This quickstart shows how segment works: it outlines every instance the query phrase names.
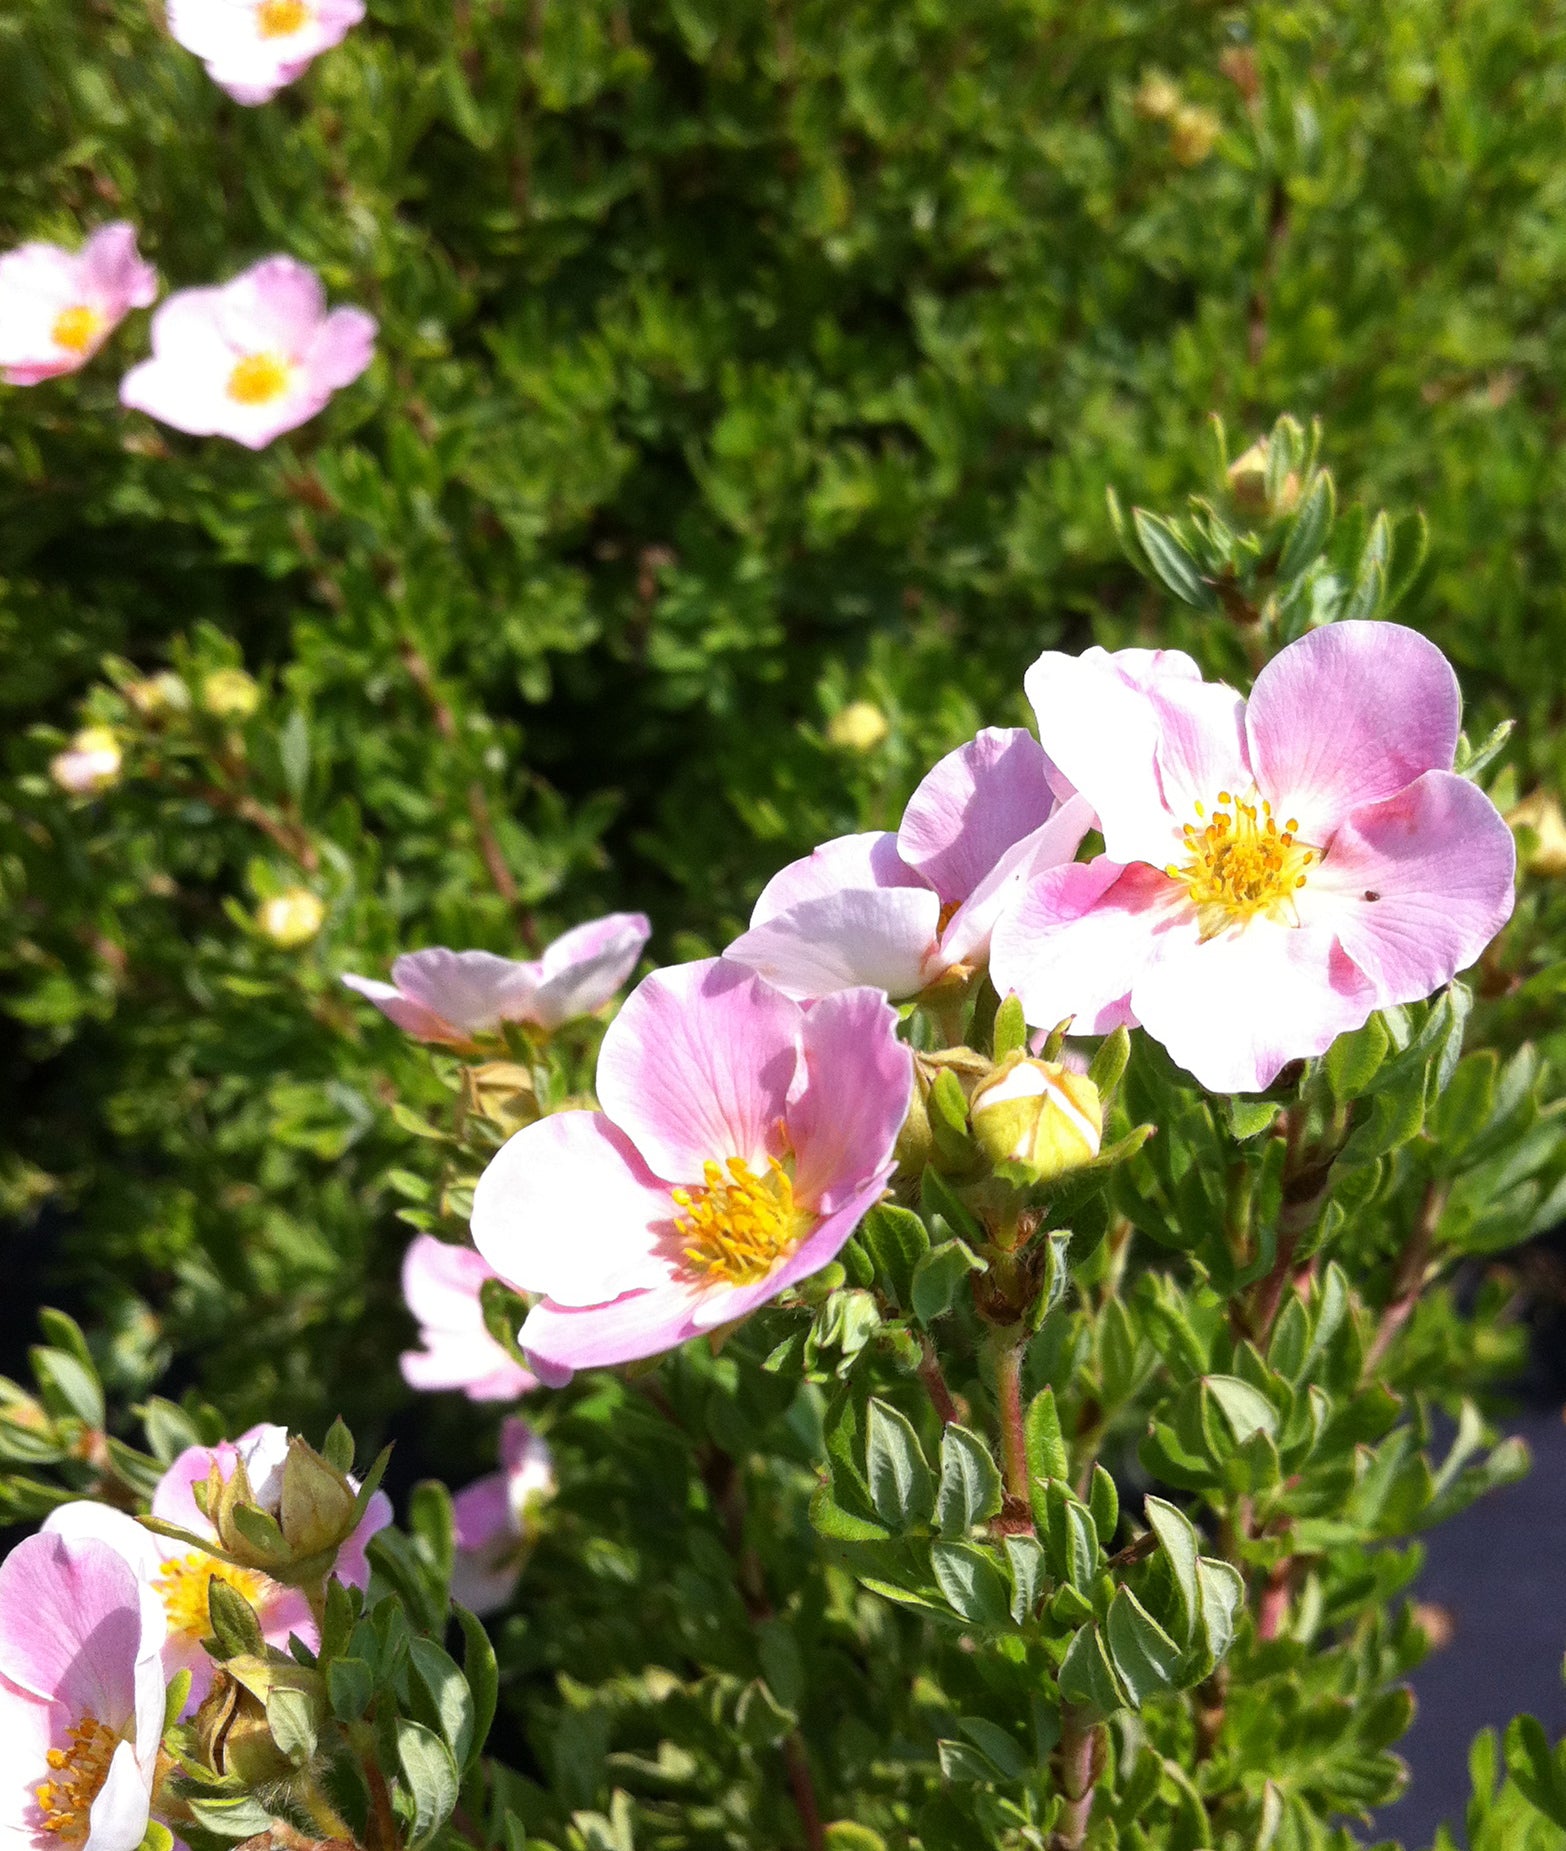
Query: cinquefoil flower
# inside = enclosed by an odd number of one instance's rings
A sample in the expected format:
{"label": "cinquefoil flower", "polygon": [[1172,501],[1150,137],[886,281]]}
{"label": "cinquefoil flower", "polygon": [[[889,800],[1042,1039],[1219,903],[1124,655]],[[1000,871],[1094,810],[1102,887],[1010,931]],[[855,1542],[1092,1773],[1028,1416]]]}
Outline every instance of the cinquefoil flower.
{"label": "cinquefoil flower", "polygon": [[1147,660],[1045,653],[1026,678],[1046,750],[1096,811],[1106,856],[1035,875],[995,931],[991,972],[1000,991],[1015,990],[1030,1021],[1046,1026],[1072,1015],[1083,1033],[1138,1021],[1197,1079],[1216,1092],[1265,1089],[1289,1060],[1318,1054],[1380,1007],[1422,1000],[1476,958],[1511,913],[1515,853],[1510,832],[1485,794],[1452,771],[1461,711],[1457,680],[1439,649],[1401,625],[1350,621],[1315,630],[1286,648],[1260,672],[1248,703],[1228,686],[1200,681],[1186,658],[1167,657],[1149,674]]}
{"label": "cinquefoil flower", "polygon": [[490,1614],[507,1604],[519,1578],[532,1507],[554,1495],[555,1479],[550,1448],[525,1421],[514,1416],[503,1423],[501,1433],[502,1470],[474,1481],[453,1496],[455,1555],[450,1589],[452,1598],[476,1614]]}
{"label": "cinquefoil flower", "polygon": [[316,56],[338,44],[365,15],[365,0],[166,0],[169,31],[176,41],[204,61],[208,75],[235,100],[245,105],[262,104],[301,76]]}
{"label": "cinquefoil flower", "polygon": [[513,1360],[490,1333],[485,1323],[480,1294],[484,1282],[496,1275],[478,1252],[421,1233],[411,1244],[403,1261],[402,1284],[405,1301],[419,1323],[421,1348],[404,1352],[400,1360],[403,1377],[412,1388],[423,1390],[460,1389],[472,1401],[512,1401],[538,1385],[535,1377]]}
{"label": "cinquefoil flower", "polygon": [[131,309],[148,306],[157,298],[157,273],[139,257],[134,226],[118,221],[96,230],[78,253],[44,242],[28,242],[0,257],[0,375],[9,385],[28,386],[74,371],[86,364]]}
{"label": "cinquefoil flower", "polygon": [[877,990],[843,990],[806,1010],[742,966],[708,959],[652,974],[636,989],[606,1033],[598,1062],[597,1091],[604,1110],[559,1112],[519,1131],[494,1158],[476,1186],[472,1224],[475,1244],[504,1280],[543,1297],[524,1321],[519,1342],[545,1381],[560,1382],[574,1370],[650,1356],[741,1317],[832,1259],[885,1187],[912,1089],[911,1056],[896,1038],[896,1015]]}

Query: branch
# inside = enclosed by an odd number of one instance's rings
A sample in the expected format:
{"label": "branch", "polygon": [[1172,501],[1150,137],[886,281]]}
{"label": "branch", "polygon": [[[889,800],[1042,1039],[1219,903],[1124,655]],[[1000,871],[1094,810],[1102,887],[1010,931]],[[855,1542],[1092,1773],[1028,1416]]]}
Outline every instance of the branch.
{"label": "branch", "polygon": [[959,1423],[960,1413],[946,1381],[936,1351],[927,1336],[921,1339],[921,1359],[918,1370],[919,1377],[943,1426]]}
{"label": "branch", "polygon": [[1448,1186],[1433,1179],[1426,1187],[1407,1242],[1400,1258],[1393,1283],[1392,1297],[1383,1311],[1364,1359],[1365,1377],[1373,1375],[1386,1353],[1409,1319],[1419,1299],[1434,1243],[1434,1238],[1447,1202]]}

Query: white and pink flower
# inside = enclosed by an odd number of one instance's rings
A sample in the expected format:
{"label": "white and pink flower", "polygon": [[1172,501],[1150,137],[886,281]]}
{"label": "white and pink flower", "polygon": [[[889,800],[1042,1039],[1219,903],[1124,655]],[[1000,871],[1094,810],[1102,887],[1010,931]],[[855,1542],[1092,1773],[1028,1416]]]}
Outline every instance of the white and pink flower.
{"label": "white and pink flower", "polygon": [[806,1009],[737,963],[707,960],[653,973],[636,989],[606,1033],[598,1062],[599,1112],[561,1111],[519,1131],[494,1158],[476,1186],[472,1226],[478,1249],[507,1283],[541,1297],[524,1322],[519,1342],[544,1381],[562,1383],[575,1369],[616,1364],[655,1354],[741,1317],[832,1260],[887,1184],[912,1088],[911,1056],[896,1037],[896,1014],[877,990],[843,989]]}
{"label": "white and pink flower", "polygon": [[1030,1022],[1047,1026],[1072,1016],[1080,1033],[1137,1021],[1201,1082],[1217,1092],[1265,1089],[1290,1060],[1318,1054],[1380,1007],[1424,999],[1479,955],[1511,913],[1515,851],[1510,832],[1484,792],[1452,771],[1461,711],[1457,679],[1437,647],[1403,625],[1348,621],[1306,634],[1262,669],[1248,703],[1227,686],[1202,682],[1187,657],[1110,657],[1095,649],[1079,659],[1046,652],[1026,678],[1046,750],[1096,811],[1106,855],[1033,875],[994,932],[992,974],[999,990],[1017,992]]}
{"label": "white and pink flower", "polygon": [[335,392],[355,381],[370,364],[377,330],[375,319],[360,308],[340,307],[328,312],[323,286],[313,270],[283,255],[264,259],[224,285],[180,291],[163,303],[152,318],[152,357],[133,368],[121,383],[120,401],[190,435],[223,435],[256,451],[317,415]]}
{"label": "white and pink flower", "polygon": [[861,984],[879,988],[894,1000],[915,996],[958,967],[982,966],[988,956],[991,931],[1008,900],[1032,872],[1070,861],[1091,823],[1090,806],[1073,796],[1037,742],[1024,729],[988,729],[938,762],[915,790],[897,832],[873,832],[832,839],[772,877],[755,905],[749,930],[727,947],[725,956],[753,968],[792,998],[807,1000]]}
{"label": "white and pink flower", "polygon": [[279,90],[297,80],[319,54],[337,45],[365,15],[365,0],[166,0],[169,31],[177,42],[203,60],[210,78],[242,105],[258,105],[271,99]]}
{"label": "white and pink flower", "polygon": [[503,1422],[500,1447],[502,1470],[474,1481],[453,1497],[455,1556],[450,1589],[452,1598],[478,1615],[492,1613],[508,1603],[517,1583],[534,1508],[554,1494],[555,1480],[551,1451],[525,1420],[514,1417]]}
{"label": "white and pink flower", "polygon": [[38,1851],[78,1844],[90,1851],[134,1851],[146,1834],[163,1730],[166,1689],[161,1659],[164,1614],[117,1552],[94,1539],[45,1533],[24,1539],[0,1565],[0,1830],[11,1844]]}
{"label": "white and pink flower", "polygon": [[[201,1642],[212,1635],[207,1592],[213,1579],[226,1581],[252,1605],[267,1642],[284,1649],[292,1633],[314,1650],[320,1637],[305,1594],[252,1569],[237,1567],[154,1532],[125,1512],[86,1500],[62,1505],[46,1519],[45,1533],[76,1543],[97,1543],[114,1550],[157,1604],[167,1623],[160,1644],[166,1676],[187,1668],[193,1677],[187,1711],[194,1709],[211,1685],[213,1668]],[[268,1508],[278,1500],[289,1438],[285,1427],[264,1424],[251,1428],[236,1441],[185,1449],[169,1466],[153,1495],[151,1515],[198,1536],[216,1541],[216,1532],[196,1502],[193,1487],[207,1479],[214,1463],[225,1478],[242,1458],[258,1505]],[[340,1549],[333,1573],[345,1584],[364,1588],[370,1579],[365,1547],[372,1535],[391,1521],[391,1505],[384,1493],[375,1492],[354,1535]]]}
{"label": "white and pink flower", "polygon": [[348,973],[342,980],[408,1033],[427,1041],[467,1046],[476,1036],[495,1033],[505,1021],[531,1024],[550,1033],[571,1019],[592,1014],[609,1002],[634,969],[652,929],[645,915],[617,913],[577,926],[549,944],[537,960],[517,961],[476,950],[458,952],[441,947],[401,955],[393,962],[391,984]]}
{"label": "white and pink flower", "polygon": [[428,1391],[459,1389],[472,1401],[512,1401],[537,1386],[537,1379],[519,1365],[491,1335],[485,1323],[480,1293],[485,1282],[496,1276],[483,1257],[471,1248],[456,1246],[423,1233],[410,1244],[402,1267],[402,1288],[407,1305],[419,1323],[421,1348],[402,1353],[401,1372],[411,1388]]}
{"label": "white and pink flower", "polygon": [[130,310],[148,306],[157,298],[157,272],[139,257],[135,227],[118,221],[98,229],[77,253],[46,242],[28,242],[0,257],[0,378],[13,385],[30,386],[84,367]]}

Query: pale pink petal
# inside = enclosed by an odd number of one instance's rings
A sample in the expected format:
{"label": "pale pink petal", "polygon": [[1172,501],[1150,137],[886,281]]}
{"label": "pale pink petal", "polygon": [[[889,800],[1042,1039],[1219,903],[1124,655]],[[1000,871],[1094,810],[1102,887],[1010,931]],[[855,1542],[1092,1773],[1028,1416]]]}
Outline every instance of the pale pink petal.
{"label": "pale pink petal", "polygon": [[535,1019],[544,1027],[551,1030],[572,1019],[593,1014],[617,993],[634,969],[652,930],[644,914],[613,914],[572,929],[548,945],[539,961],[542,978],[535,1002]]}
{"label": "pale pink petal", "polygon": [[1173,680],[1157,685],[1149,694],[1159,721],[1158,770],[1165,804],[1176,826],[1169,839],[1164,860],[1184,859],[1177,825],[1198,823],[1204,810],[1209,816],[1225,791],[1236,800],[1244,800],[1252,783],[1244,730],[1245,703],[1239,695],[1223,684]]}
{"label": "pale pink petal", "polygon": [[315,387],[327,393],[346,387],[361,375],[371,363],[378,326],[374,317],[359,308],[340,307],[330,313],[311,337],[302,357],[304,370]]}
{"label": "pale pink petal", "polygon": [[289,1450],[289,1434],[287,1428],[277,1423],[258,1423],[240,1435],[234,1445],[234,1450],[244,1462],[248,1479],[256,1501],[261,1506],[275,1510],[280,1503],[283,1473]]}
{"label": "pale pink petal", "polygon": [[205,1482],[215,1460],[225,1476],[231,1474],[237,1454],[231,1442],[225,1441],[213,1448],[197,1445],[182,1450],[166,1469],[153,1495],[151,1509],[154,1516],[200,1537],[215,1539],[215,1532],[195,1501],[192,1490],[195,1484]]}
{"label": "pale pink petal", "polygon": [[80,258],[82,273],[105,312],[117,321],[128,309],[146,307],[156,299],[158,284],[156,271],[139,256],[136,227],[124,222],[115,222],[99,228],[84,245]]}
{"label": "pale pink petal", "polygon": [[160,1538],[127,1513],[85,1498],[57,1507],[45,1520],[42,1533],[59,1535],[74,1542],[89,1537],[107,1545],[126,1562],[141,1585],[149,1585],[160,1575],[167,1553],[178,1546]]}
{"label": "pale pink petal", "polygon": [[[705,1163],[739,1156],[759,1171],[776,1151],[786,1105],[800,1073],[801,1012],[798,1005],[739,964],[714,958],[653,972],[631,995],[605,1034],[598,1062],[596,1087],[602,1107],[658,1175],[670,1181],[700,1181]],[[543,1286],[556,1299],[562,1295],[551,1286]]]}
{"label": "pale pink petal", "polygon": [[23,1540],[0,1564],[0,1676],[40,1698],[58,1700],[75,1716],[92,1715],[113,1729],[128,1723],[135,1714],[134,1668],[142,1652],[146,1621],[138,1580],[128,1563],[113,1549],[95,1538],[41,1533]]}
{"label": "pale pink petal", "polygon": [[1263,1091],[1290,1061],[1323,1053],[1339,1033],[1361,1027],[1377,1003],[1373,990],[1325,928],[1288,926],[1261,917],[1202,942],[1194,916],[1159,939],[1154,957],[1135,979],[1130,999],[1138,1020],[1181,1066],[1213,1093]]}
{"label": "pale pink petal", "polygon": [[559,1385],[580,1369],[611,1366],[662,1353],[675,1347],[700,1330],[692,1317],[700,1294],[689,1282],[671,1277],[657,1289],[632,1292],[611,1302],[571,1309],[545,1298],[533,1307],[524,1323],[519,1341],[543,1380]]}
{"label": "pale pink petal", "polygon": [[506,1473],[513,1510],[524,1512],[529,1499],[539,1493],[552,1494],[556,1485],[552,1452],[547,1443],[528,1421],[518,1416],[511,1416],[501,1423],[500,1456]]}
{"label": "pale pink petal", "polygon": [[66,1732],[74,1720],[57,1704],[45,1702],[0,1680],[0,1838],[11,1851],[43,1851],[46,1834],[39,1830],[35,1786],[48,1775],[47,1755],[52,1748],[69,1748]]}
{"label": "pale pink petal", "polygon": [[995,924],[1031,880],[1048,868],[1070,863],[1095,819],[1086,799],[1077,794],[1064,801],[1047,822],[1007,850],[953,916],[940,940],[941,959],[947,964],[986,962]]}
{"label": "pale pink petal", "polygon": [[1109,857],[1123,863],[1146,861],[1158,867],[1168,862],[1178,832],[1161,792],[1157,761],[1162,729],[1151,691],[1138,687],[1115,669],[1113,657],[1082,658],[1046,651],[1026,673],[1025,687],[1036,712],[1043,748],[1096,813]]}
{"label": "pale pink petal", "polygon": [[1104,664],[1133,687],[1146,690],[1169,681],[1202,681],[1199,665],[1186,652],[1170,649],[1125,648],[1112,653],[1094,645],[1082,653],[1082,661]]}
{"label": "pale pink petal", "polygon": [[629,1138],[602,1113],[562,1112],[545,1118],[515,1134],[490,1161],[475,1190],[471,1232],[481,1254],[504,1280],[523,1291],[546,1293],[564,1305],[590,1305],[666,1281],[670,1268],[659,1247],[676,1214],[668,1185],[654,1176]]}
{"label": "pale pink petal", "polygon": [[1487,796],[1471,782],[1447,771],[1425,773],[1396,796],[1352,812],[1332,839],[1329,853],[1296,897],[1302,919],[1334,931],[1345,951],[1374,987],[1378,1007],[1424,999],[1473,962],[1509,918],[1514,901],[1515,845],[1512,833]]}
{"label": "pale pink petal", "polygon": [[747,931],[725,948],[725,958],[754,970],[786,996],[807,1002],[842,989],[870,985],[898,999],[917,995],[946,968],[938,952],[939,898],[930,888],[847,889],[799,902]]}
{"label": "pale pink petal", "polygon": [[870,832],[831,839],[817,847],[810,855],[787,865],[766,884],[753,909],[750,924],[754,929],[804,901],[833,896],[846,889],[878,889],[907,888],[924,891],[929,884],[900,858],[896,836],[890,832]]}
{"label": "pale pink petal", "polygon": [[539,964],[508,959],[480,950],[456,952],[444,947],[435,947],[399,956],[393,963],[391,975],[395,987],[406,998],[468,1035],[495,1031],[503,1020],[530,1020],[541,976]]}
{"label": "pale pink petal", "polygon": [[1135,1021],[1128,1002],[1132,984],[1152,955],[1156,938],[1184,911],[1180,886],[1146,864],[1125,868],[1103,856],[1088,864],[1067,864],[1037,876],[1002,917],[991,940],[990,975],[1000,995],[1017,994],[1028,1022],[1047,1029],[1070,1017],[1080,1034],[1098,1034]]}
{"label": "pale pink petal", "polygon": [[[366,1550],[371,1538],[391,1523],[394,1513],[389,1497],[378,1489],[370,1496],[363,1516],[354,1532],[340,1548],[334,1567],[335,1576],[346,1585],[363,1589],[368,1586],[370,1572]],[[313,1628],[314,1622],[306,1616],[306,1621]]]}
{"label": "pale pink petal", "polygon": [[787,1122],[796,1159],[795,1200],[818,1214],[829,1214],[862,1187],[866,1177],[889,1169],[897,1137],[907,1115],[912,1089],[912,1058],[908,1047],[897,1039],[897,1013],[878,990],[859,988],[826,996],[805,1014],[803,1038],[806,1079],[803,1090],[789,1108]]}
{"label": "pale pink petal", "polygon": [[325,290],[315,271],[283,254],[259,261],[221,288],[219,325],[226,341],[240,353],[272,352],[296,360],[303,360],[325,317]]}
{"label": "pale pink petal", "polygon": [[985,728],[970,742],[941,759],[919,784],[907,806],[897,836],[898,855],[933,887],[945,905],[963,903],[990,873],[1007,850],[1048,820],[1054,807],[1048,756],[1025,729]]}
{"label": "pale pink petal", "polygon": [[106,1779],[90,1807],[90,1828],[82,1851],[136,1851],[147,1829],[150,1806],[150,1779],[135,1745],[126,1740],[114,1750]]}
{"label": "pale pink petal", "polygon": [[1281,815],[1298,819],[1301,839],[1323,845],[1349,810],[1393,796],[1428,770],[1451,770],[1460,723],[1460,694],[1454,673],[1439,649],[1413,629],[1386,622],[1350,621],[1315,629],[1282,651],[1258,675],[1246,716],[1251,759],[1260,789]]}
{"label": "pale pink petal", "polygon": [[[319,1632],[307,1599],[300,1590],[275,1584],[263,1601],[258,1615],[263,1635],[268,1643],[286,1651],[290,1636],[296,1636],[314,1651],[319,1646]],[[349,1557],[350,1543],[340,1552],[335,1572],[348,1585],[364,1586],[366,1579],[362,1567],[362,1545],[357,1555],[347,1560],[349,1572],[345,1572],[345,1558]]]}
{"label": "pale pink petal", "polygon": [[514,1524],[506,1476],[499,1473],[480,1478],[453,1496],[454,1535],[456,1551],[451,1580],[451,1598],[481,1617],[507,1605],[520,1575],[516,1551],[520,1538]]}
{"label": "pale pink petal", "polygon": [[471,1553],[492,1547],[498,1541],[515,1539],[517,1532],[506,1472],[497,1472],[480,1478],[456,1493],[453,1498],[454,1538],[458,1550]]}
{"label": "pale pink petal", "polygon": [[484,1282],[495,1275],[479,1253],[421,1234],[411,1244],[403,1262],[402,1281],[405,1300],[420,1324],[423,1349],[404,1352],[400,1360],[403,1376],[410,1386],[423,1390],[461,1389],[473,1400],[513,1400],[536,1385],[533,1378],[495,1341],[485,1325],[480,1294]]}
{"label": "pale pink petal", "polygon": [[367,999],[391,1021],[405,1032],[419,1039],[434,1041],[463,1041],[467,1039],[463,1032],[428,1007],[402,995],[395,985],[345,972],[341,979],[344,985]]}

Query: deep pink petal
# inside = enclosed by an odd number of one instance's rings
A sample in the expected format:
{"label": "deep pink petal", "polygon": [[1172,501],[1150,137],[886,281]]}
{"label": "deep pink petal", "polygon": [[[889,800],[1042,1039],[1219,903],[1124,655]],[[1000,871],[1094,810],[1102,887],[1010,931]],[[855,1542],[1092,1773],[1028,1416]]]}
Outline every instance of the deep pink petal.
{"label": "deep pink petal", "polygon": [[896,836],[890,832],[871,832],[835,838],[817,847],[810,855],[787,865],[767,883],[755,904],[750,923],[754,929],[804,901],[832,896],[846,889],[927,888],[927,882],[900,858]]}
{"label": "deep pink petal", "polygon": [[1049,783],[1050,761],[1035,739],[1024,729],[985,728],[970,742],[940,760],[917,787],[906,809],[896,839],[900,858],[933,886],[944,905],[961,904],[989,876],[1005,852],[1048,820],[1056,803]]}
{"label": "deep pink petal", "polygon": [[1514,901],[1515,845],[1512,833],[1487,796],[1469,781],[1449,772],[1431,771],[1388,800],[1353,811],[1334,836],[1324,863],[1312,873],[1297,898],[1302,919],[1333,929],[1345,951],[1374,987],[1378,1007],[1422,1000],[1476,960],[1510,915]]}
{"label": "deep pink petal", "polygon": [[515,1134],[490,1162],[475,1190],[471,1229],[479,1251],[501,1277],[522,1291],[547,1293],[566,1305],[591,1305],[615,1298],[625,1291],[658,1285],[668,1278],[668,1261],[661,1256],[661,1241],[676,1215],[668,1185],[654,1176],[629,1138],[603,1114],[567,1111],[549,1116]]}
{"label": "deep pink petal", "polygon": [[1086,799],[1077,794],[1064,801],[1044,824],[1007,850],[950,920],[939,944],[944,963],[981,963],[988,959],[993,930],[998,920],[1037,874],[1072,861],[1095,818]]}
{"label": "deep pink petal", "polygon": [[611,1366],[666,1352],[699,1332],[693,1314],[699,1294],[691,1284],[672,1277],[657,1289],[632,1292],[609,1303],[582,1308],[564,1307],[546,1298],[534,1306],[524,1323],[519,1341],[543,1380],[559,1385],[580,1369]]}
{"label": "deep pink petal", "polygon": [[1281,816],[1298,818],[1302,839],[1324,845],[1348,811],[1392,796],[1429,770],[1451,770],[1460,723],[1460,696],[1456,676],[1438,648],[1413,629],[1386,622],[1348,621],[1314,630],[1283,650],[1258,675],[1247,713],[1250,753],[1259,787]]}
{"label": "deep pink petal", "polygon": [[82,271],[108,315],[117,320],[133,307],[147,307],[157,298],[157,272],[139,256],[135,227],[123,221],[102,226],[89,238],[81,253]]}
{"label": "deep pink petal", "polygon": [[363,1516],[354,1532],[340,1548],[333,1571],[344,1584],[362,1589],[368,1585],[370,1572],[366,1551],[367,1544],[374,1535],[391,1524],[394,1512],[389,1498],[384,1492],[376,1491],[370,1497]]}
{"label": "deep pink petal", "polygon": [[931,888],[900,887],[876,889],[850,888],[797,903],[741,935],[725,949],[725,958],[754,970],[786,996],[807,1002],[842,989],[869,985],[899,999],[919,994],[945,968],[937,942],[941,902]]}
{"label": "deep pink petal", "polygon": [[897,1039],[897,1014],[878,990],[859,988],[827,996],[806,1013],[804,1028],[805,1087],[787,1111],[790,1139],[796,1155],[795,1193],[801,1205],[827,1215],[862,1187],[868,1174],[885,1172],[892,1160],[893,1148],[907,1114],[912,1090],[912,1059],[909,1049]]}
{"label": "deep pink petal", "polygon": [[597,1094],[606,1113],[633,1142],[654,1173],[672,1182],[700,1181],[705,1163],[738,1156],[758,1171],[776,1150],[785,1108],[800,1072],[801,1012],[797,1004],[740,964],[714,958],[654,972],[633,992],[605,1034],[597,1067]]}
{"label": "deep pink petal", "polygon": [[1147,1031],[1204,1086],[1215,1093],[1264,1091],[1290,1061],[1323,1053],[1339,1033],[1361,1027],[1377,1003],[1372,989],[1325,928],[1286,925],[1261,918],[1202,942],[1194,917],[1160,939],[1154,958],[1134,981],[1131,1006]]}
{"label": "deep pink petal", "polygon": [[114,1729],[126,1725],[135,1715],[135,1666],[143,1650],[146,1621],[137,1575],[113,1548],[93,1537],[70,1538],[45,1532],[23,1539],[0,1564],[0,1676],[36,1696],[61,1702],[73,1716],[91,1715]]}
{"label": "deep pink petal", "polygon": [[539,961],[542,979],[535,1001],[535,1017],[543,1027],[552,1030],[568,1020],[595,1013],[616,994],[634,970],[652,930],[646,915],[621,913],[590,921],[567,932],[547,946]]}
{"label": "deep pink petal", "polygon": [[367,999],[386,1017],[405,1032],[419,1039],[434,1041],[464,1041],[468,1038],[453,1024],[423,1004],[404,996],[394,985],[345,972],[341,978],[344,985]]}

